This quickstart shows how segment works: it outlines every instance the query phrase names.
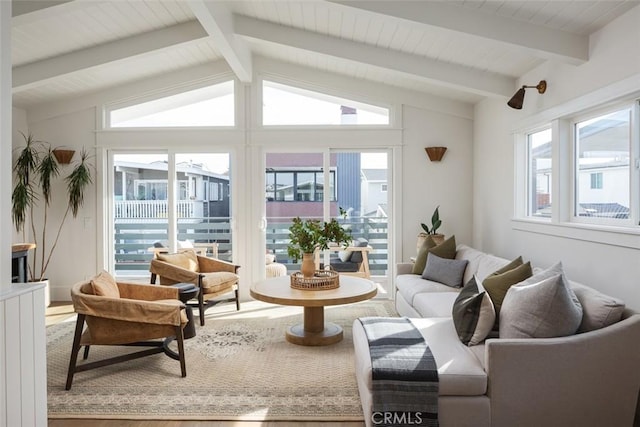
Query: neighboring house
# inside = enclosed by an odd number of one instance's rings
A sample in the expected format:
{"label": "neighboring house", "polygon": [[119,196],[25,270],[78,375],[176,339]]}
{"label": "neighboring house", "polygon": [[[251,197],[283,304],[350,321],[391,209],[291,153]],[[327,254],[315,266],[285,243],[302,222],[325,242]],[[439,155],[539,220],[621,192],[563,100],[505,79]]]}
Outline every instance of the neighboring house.
{"label": "neighboring house", "polygon": [[379,212],[380,205],[388,203],[388,194],[387,171],[386,169],[362,169],[361,174],[362,208],[365,216],[370,216],[374,213]]}
{"label": "neighboring house", "polygon": [[[267,154],[266,161],[265,191],[266,209],[266,217],[275,220],[282,218],[288,220],[293,217],[323,217],[323,198],[325,185],[321,154],[280,154]],[[339,215],[339,207],[349,212],[351,216],[358,216],[364,210],[360,208],[360,185],[359,181],[360,159],[360,153],[335,153],[331,157],[330,181],[329,185],[332,217]]]}
{"label": "neighboring house", "polygon": [[[167,169],[167,163],[162,161],[150,163],[140,163],[116,161],[114,168],[114,197],[116,209],[116,217],[131,218],[141,218],[166,217],[166,202],[168,198]],[[215,173],[206,170],[202,164],[182,162],[176,165],[178,188],[177,194],[178,206],[178,215],[183,218],[202,218],[229,217],[230,210],[229,197],[229,176]],[[139,209],[143,206],[152,207],[145,210]]]}
{"label": "neighboring house", "polygon": [[[623,219],[629,218],[629,200],[630,196],[629,175],[630,162],[625,117],[619,113],[623,117],[612,116],[605,120],[585,124],[577,130],[579,134],[578,143],[575,149],[578,154],[577,163],[578,174],[577,178],[576,215],[581,216]],[[551,159],[551,141],[533,149],[530,168],[535,171],[537,193],[530,196],[536,199],[531,201],[540,214],[546,212],[551,204],[551,178],[552,174]]]}

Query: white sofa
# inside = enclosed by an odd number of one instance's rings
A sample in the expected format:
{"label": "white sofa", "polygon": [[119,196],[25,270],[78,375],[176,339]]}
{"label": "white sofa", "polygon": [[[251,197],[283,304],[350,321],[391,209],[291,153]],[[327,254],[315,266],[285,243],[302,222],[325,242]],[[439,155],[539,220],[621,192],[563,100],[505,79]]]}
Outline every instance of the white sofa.
{"label": "white sofa", "polygon": [[[398,313],[411,319],[426,340],[435,358],[439,375],[439,390],[438,407],[440,426],[445,427],[505,427],[626,426],[633,426],[640,386],[640,315],[625,308],[620,321],[600,329],[560,338],[528,339],[488,339],[479,345],[468,347],[459,340],[451,316],[451,310],[459,289],[422,279],[419,275],[411,274],[411,264],[399,264],[395,300]],[[367,338],[360,322],[356,320],[353,326],[357,380],[366,426],[372,426],[371,363]],[[469,260],[464,277],[464,284],[475,274],[480,281],[510,261],[459,244],[456,258]],[[602,316],[602,307],[618,301],[586,286],[570,282],[583,307],[584,316]]]}

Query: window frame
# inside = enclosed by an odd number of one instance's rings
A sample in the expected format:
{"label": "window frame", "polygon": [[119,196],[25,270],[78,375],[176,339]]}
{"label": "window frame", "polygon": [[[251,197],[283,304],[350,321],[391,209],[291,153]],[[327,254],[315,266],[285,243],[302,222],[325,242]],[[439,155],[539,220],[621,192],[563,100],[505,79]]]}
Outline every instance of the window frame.
{"label": "window frame", "polygon": [[[638,160],[640,153],[640,148],[638,142],[638,121],[634,119],[640,107],[640,99],[632,99],[589,110],[585,113],[574,115],[567,120],[571,129],[571,138],[568,142],[571,147],[571,189],[570,222],[578,224],[598,225],[626,228],[640,231],[640,227],[637,220],[640,216],[638,210],[640,195],[637,191],[640,187],[640,176],[638,172]],[[577,215],[578,198],[579,174],[577,150],[578,150],[577,131],[577,125],[582,122],[604,116],[625,109],[630,109],[629,156],[629,219],[615,219],[596,217],[586,217]]]}
{"label": "window frame", "polygon": [[[256,127],[264,130],[273,130],[304,129],[315,130],[338,129],[379,130],[396,128],[396,123],[401,122],[396,106],[386,102],[381,102],[378,100],[360,96],[350,92],[342,92],[338,90],[323,86],[314,85],[292,79],[285,78],[280,75],[276,75],[269,73],[263,73],[256,81],[256,90],[255,94],[257,99],[255,114],[255,123]],[[263,91],[265,81],[313,92],[333,98],[341,98],[355,102],[382,108],[388,109],[389,124],[282,124],[264,125],[264,89]]]}
{"label": "window frame", "polygon": [[[273,174],[274,185],[277,186],[278,182],[277,177],[278,174],[292,174],[292,199],[280,198],[277,197],[278,191],[277,187],[274,187],[273,192],[274,196],[271,200],[267,198],[265,203],[278,202],[298,202],[302,201],[309,202],[323,202],[324,187],[319,192],[317,187],[318,181],[318,175],[322,176],[324,172],[316,168],[309,169],[305,168],[296,169],[288,168],[278,169],[280,168],[273,168],[266,173]],[[300,174],[313,174],[314,178],[313,188],[308,192],[298,192],[298,178]],[[331,197],[330,202],[335,201],[337,197],[336,167],[331,167],[329,171],[330,182],[329,189]],[[297,198],[298,194],[311,194],[314,200],[301,200]]]}
{"label": "window frame", "polygon": [[[640,249],[640,178],[640,92],[635,92],[614,102],[606,103],[587,110],[572,112],[568,111],[552,120],[549,114],[539,115],[546,121],[535,124],[530,120],[528,126],[514,129],[514,216],[511,222],[513,229],[547,235]],[[620,219],[610,219],[579,217],[575,216],[576,192],[576,166],[575,123],[631,107],[630,152],[630,212],[629,219],[622,223]],[[552,218],[540,218],[527,215],[527,186],[528,162],[527,135],[550,126],[552,130]]]}
{"label": "window frame", "polygon": [[[101,120],[102,130],[113,131],[168,129],[177,129],[181,130],[198,129],[235,129],[240,127],[239,118],[239,86],[236,78],[232,75],[224,75],[199,81],[181,85],[159,91],[151,92],[118,101],[107,103],[102,106],[102,115]],[[177,95],[215,85],[226,83],[231,81],[233,85],[234,117],[234,124],[232,125],[177,126],[158,127],[150,126],[138,126],[134,127],[120,126],[114,127],[111,123],[111,113],[117,110]]]}
{"label": "window frame", "polygon": [[[525,187],[524,198],[525,204],[524,209],[524,213],[527,218],[533,218],[544,221],[550,221],[553,214],[554,203],[553,202],[553,179],[554,173],[553,169],[554,161],[553,149],[551,155],[551,176],[549,184],[550,188],[550,205],[551,207],[549,215],[536,215],[533,211],[533,206],[531,205],[532,191],[533,190],[530,179],[532,174],[531,137],[532,135],[550,130],[551,132],[551,138],[550,142],[552,147],[553,148],[553,129],[551,125],[540,127],[525,133],[524,137],[525,145],[526,164],[525,167]],[[535,188],[537,190],[537,184]]]}

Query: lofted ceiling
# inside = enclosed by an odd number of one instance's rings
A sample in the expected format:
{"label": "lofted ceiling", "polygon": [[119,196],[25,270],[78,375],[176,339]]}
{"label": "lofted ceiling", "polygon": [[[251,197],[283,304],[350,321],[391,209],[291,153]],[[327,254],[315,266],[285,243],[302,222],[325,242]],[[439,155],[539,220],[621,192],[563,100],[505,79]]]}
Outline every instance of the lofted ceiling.
{"label": "lofted ceiling", "polygon": [[473,103],[487,96],[510,96],[516,87],[517,78],[549,59],[578,66],[589,60],[589,35],[639,4],[640,0],[503,1],[483,0],[435,1],[431,0],[393,1],[258,0],[250,1],[168,0],[44,0],[13,0],[12,45],[14,106],[27,108],[43,103],[71,98],[193,67],[225,61],[241,81],[250,82],[253,75],[253,59],[259,56],[370,81]]}

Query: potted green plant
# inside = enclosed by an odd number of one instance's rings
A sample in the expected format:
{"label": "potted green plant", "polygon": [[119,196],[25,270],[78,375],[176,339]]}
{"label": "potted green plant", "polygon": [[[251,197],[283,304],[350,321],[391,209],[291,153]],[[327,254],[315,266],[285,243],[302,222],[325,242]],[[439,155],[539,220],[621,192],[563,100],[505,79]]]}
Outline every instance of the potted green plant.
{"label": "potted green plant", "polygon": [[54,180],[60,176],[60,168],[52,147],[48,142],[37,140],[30,134],[22,134],[26,144],[20,148],[13,167],[14,177],[14,184],[12,194],[12,219],[17,232],[22,234],[23,240],[35,243],[32,262],[29,268],[30,281],[41,281],[45,279],[45,275],[60,237],[64,225],[70,212],[73,218],[77,216],[79,209],[83,204],[85,191],[92,182],[88,153],[83,148],[79,160],[65,177],[67,205],[51,244],[47,239],[50,235],[48,231],[49,224],[48,219],[49,210],[53,196]]}
{"label": "potted green plant", "polygon": [[443,243],[445,235],[437,233],[438,228],[442,225],[439,215],[439,204],[435,209],[432,215],[431,220],[431,227],[424,223],[421,223],[421,226],[424,232],[419,233],[418,238],[417,247],[418,251],[429,234],[430,234],[436,243]]}
{"label": "potted green plant", "polygon": [[[299,217],[292,219],[293,224],[289,227],[290,235],[290,242],[288,246],[288,255],[296,261],[302,259],[301,271],[304,277],[312,277],[315,271],[314,252],[317,250],[324,250],[328,249],[330,244],[342,245],[346,248],[352,240],[351,233],[340,225],[338,221],[334,218],[327,222],[312,219],[304,220]],[[341,215],[345,215],[344,209],[340,209]]]}

